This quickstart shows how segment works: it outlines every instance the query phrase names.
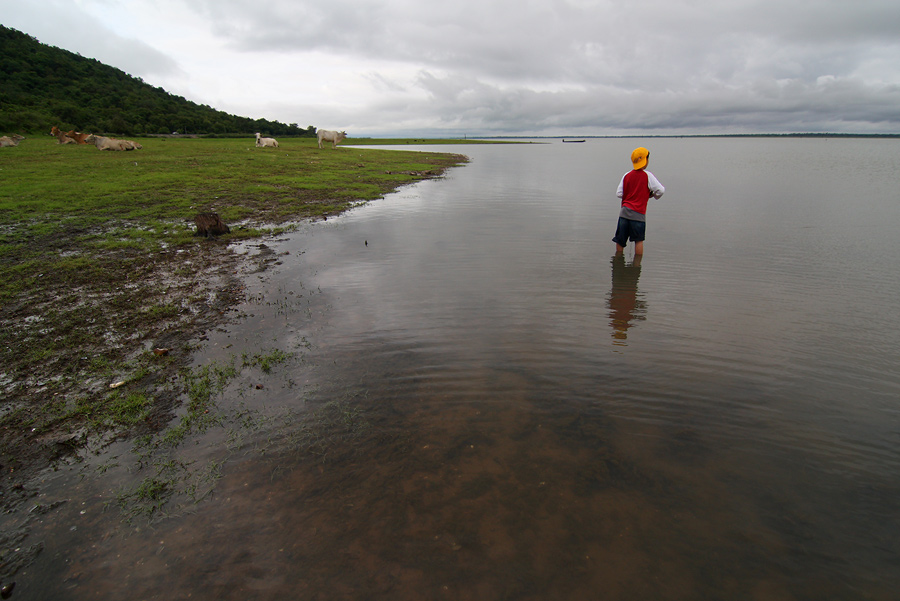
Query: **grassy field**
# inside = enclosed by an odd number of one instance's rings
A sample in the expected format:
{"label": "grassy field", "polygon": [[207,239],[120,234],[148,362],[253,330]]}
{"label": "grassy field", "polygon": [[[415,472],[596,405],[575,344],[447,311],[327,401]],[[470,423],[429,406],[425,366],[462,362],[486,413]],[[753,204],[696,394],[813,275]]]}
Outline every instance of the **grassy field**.
{"label": "grassy field", "polygon": [[[171,419],[173,406],[183,392],[169,385],[161,392],[160,383],[170,381],[191,354],[190,340],[217,323],[241,297],[237,258],[229,249],[229,241],[270,235],[300,220],[333,215],[414,181],[439,176],[445,169],[466,161],[461,155],[345,148],[319,150],[314,139],[282,139],[278,149],[255,148],[253,139],[150,138],[137,140],[144,148],[128,152],[103,152],[91,146],[59,145],[47,135],[24,139],[18,147],[0,149],[0,470],[11,477],[2,479],[3,507],[14,502],[26,478],[36,470],[77,451],[97,436],[163,428]],[[231,233],[215,239],[195,238],[193,219],[198,212],[217,212],[231,228]],[[377,140],[378,144],[406,142]]]}

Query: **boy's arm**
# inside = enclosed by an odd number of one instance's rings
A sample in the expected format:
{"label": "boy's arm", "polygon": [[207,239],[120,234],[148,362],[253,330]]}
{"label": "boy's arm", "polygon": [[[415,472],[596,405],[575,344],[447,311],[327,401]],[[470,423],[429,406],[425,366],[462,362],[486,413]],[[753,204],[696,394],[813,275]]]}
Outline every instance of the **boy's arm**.
{"label": "boy's arm", "polygon": [[618,186],[616,195],[620,200],[623,199],[624,195],[624,182],[625,176],[623,176]]}
{"label": "boy's arm", "polygon": [[651,192],[651,194],[654,198],[659,199],[663,195],[665,191],[664,187],[652,173],[646,172],[648,176],[648,186]]}

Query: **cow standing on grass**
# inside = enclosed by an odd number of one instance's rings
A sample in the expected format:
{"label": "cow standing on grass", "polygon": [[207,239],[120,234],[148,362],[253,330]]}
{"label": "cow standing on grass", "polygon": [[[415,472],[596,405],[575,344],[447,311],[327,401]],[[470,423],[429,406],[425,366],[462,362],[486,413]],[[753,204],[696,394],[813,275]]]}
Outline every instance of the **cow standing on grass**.
{"label": "cow standing on grass", "polygon": [[326,130],[318,130],[317,135],[318,145],[319,149],[323,148],[323,141],[328,141],[332,143],[332,147],[335,148],[338,143],[345,139],[347,135],[346,132],[341,132]]}

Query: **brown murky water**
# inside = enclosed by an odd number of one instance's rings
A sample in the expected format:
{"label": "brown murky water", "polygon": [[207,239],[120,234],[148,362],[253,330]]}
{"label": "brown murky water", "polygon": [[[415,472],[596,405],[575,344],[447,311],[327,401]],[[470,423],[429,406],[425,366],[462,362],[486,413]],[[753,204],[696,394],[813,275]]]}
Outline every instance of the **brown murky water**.
{"label": "brown murky water", "polygon": [[[116,510],[103,507],[119,487],[142,477],[126,444],[113,446],[90,463],[109,468],[49,476],[43,504],[68,501],[46,513],[7,517],[7,525],[29,519],[34,531],[21,544],[44,544],[36,563],[19,574],[16,599],[892,599],[899,587],[900,469],[900,319],[897,314],[900,202],[892,189],[900,145],[896,141],[655,139],[463,149],[474,160],[442,181],[428,182],[269,244],[280,263],[248,281],[252,300],[230,329],[214,333],[198,354],[197,365],[277,349],[292,355],[268,374],[247,366],[218,400],[223,411],[254,418],[209,432],[177,453],[179,462],[222,474],[205,501],[168,506],[169,518],[125,525]],[[614,191],[633,145],[651,147],[651,169],[669,190],[650,210],[646,257],[611,257],[616,208]]]}

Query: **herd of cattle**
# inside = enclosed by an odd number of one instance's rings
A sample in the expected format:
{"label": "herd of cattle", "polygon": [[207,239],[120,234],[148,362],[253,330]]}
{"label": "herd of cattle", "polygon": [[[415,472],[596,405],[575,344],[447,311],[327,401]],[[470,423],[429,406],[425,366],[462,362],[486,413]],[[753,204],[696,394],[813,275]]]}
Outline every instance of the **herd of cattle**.
{"label": "herd of cattle", "polygon": [[[122,151],[128,151],[142,149],[142,144],[131,141],[78,132],[73,130],[66,132],[61,131],[57,126],[52,126],[50,136],[56,137],[58,144],[94,144],[99,150]],[[346,138],[347,134],[343,131],[318,130],[317,135],[318,148],[323,148],[323,142],[331,142],[333,148]],[[15,147],[25,137],[17,134],[0,137],[0,147]],[[256,133],[256,146],[277,148],[279,144],[274,138],[262,137],[260,133]]]}
{"label": "herd of cattle", "polygon": [[58,144],[94,144],[99,150],[126,151],[141,149],[142,145],[136,142],[77,132],[73,130],[66,132],[60,131],[56,125],[51,128],[51,135],[57,138]]}
{"label": "herd of cattle", "polygon": [[[334,149],[338,144],[345,139],[347,135],[345,131],[340,132],[328,130],[317,130],[317,137],[318,147],[323,149],[323,142],[331,142]],[[272,147],[277,148],[279,145],[276,139],[265,137],[261,137],[261,133],[256,133],[256,147]]]}

